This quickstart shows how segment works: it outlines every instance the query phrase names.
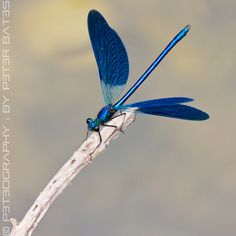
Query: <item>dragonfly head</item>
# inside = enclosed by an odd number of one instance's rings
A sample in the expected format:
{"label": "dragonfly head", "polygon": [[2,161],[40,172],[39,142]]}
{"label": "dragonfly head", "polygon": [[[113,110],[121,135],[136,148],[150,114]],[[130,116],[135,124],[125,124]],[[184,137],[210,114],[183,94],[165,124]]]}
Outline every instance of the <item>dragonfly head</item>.
{"label": "dragonfly head", "polygon": [[87,118],[86,122],[88,127],[89,131],[98,131],[98,128],[96,123],[95,120],[94,120],[91,118]]}

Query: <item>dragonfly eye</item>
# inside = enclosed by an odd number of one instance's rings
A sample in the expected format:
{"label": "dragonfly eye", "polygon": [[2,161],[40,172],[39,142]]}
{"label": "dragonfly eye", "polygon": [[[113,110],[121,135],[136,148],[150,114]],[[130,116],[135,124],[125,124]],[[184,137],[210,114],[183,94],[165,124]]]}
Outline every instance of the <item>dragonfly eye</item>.
{"label": "dragonfly eye", "polygon": [[86,121],[87,124],[90,124],[93,120],[91,118],[87,118]]}

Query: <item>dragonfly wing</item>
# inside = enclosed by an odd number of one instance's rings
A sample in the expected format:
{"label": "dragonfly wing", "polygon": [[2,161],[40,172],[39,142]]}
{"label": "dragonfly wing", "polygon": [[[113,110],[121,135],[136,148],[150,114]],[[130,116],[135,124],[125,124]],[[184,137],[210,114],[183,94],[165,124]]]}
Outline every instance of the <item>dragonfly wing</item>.
{"label": "dragonfly wing", "polygon": [[164,98],[149,100],[135,103],[123,105],[122,108],[129,107],[151,106],[156,105],[154,106],[166,105],[179,104],[193,101],[193,99],[192,98],[182,97],[172,97],[168,98]]}
{"label": "dragonfly wing", "polygon": [[139,112],[147,114],[161,116],[180,119],[189,120],[194,120],[196,121],[205,120],[209,118],[208,114],[196,108],[189,106],[181,104],[182,103],[189,102],[193,100],[188,98],[183,98],[179,97],[181,98],[168,98],[151,100],[130,104],[129,104],[119,107],[119,109],[124,110]]}
{"label": "dragonfly wing", "polygon": [[104,18],[99,12],[95,10],[90,10],[88,17],[88,29],[92,46],[95,56],[99,71],[101,85],[105,102],[108,104],[112,104],[118,97],[122,91],[127,81],[129,72],[129,66],[127,53],[125,48],[120,38],[116,32],[110,27]]}

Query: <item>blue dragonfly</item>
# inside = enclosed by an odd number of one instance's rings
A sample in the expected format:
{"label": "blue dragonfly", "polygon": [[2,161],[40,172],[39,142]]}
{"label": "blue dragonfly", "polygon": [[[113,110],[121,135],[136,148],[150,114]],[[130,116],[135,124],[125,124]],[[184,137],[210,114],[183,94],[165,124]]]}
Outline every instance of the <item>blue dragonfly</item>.
{"label": "blue dragonfly", "polygon": [[[159,116],[188,120],[198,121],[205,120],[209,118],[208,114],[200,110],[190,106],[184,105],[183,103],[191,102],[193,99],[185,97],[175,97],[156,99],[129,104],[124,104],[126,101],[145,80],[168,53],[190,30],[190,26],[188,25],[179,32],[144,73],[122,98],[115,103],[116,99],[118,98],[127,82],[129,71],[129,64],[126,50],[122,41],[118,35],[108,24],[103,16],[97,10],[91,10],[88,15],[88,29],[91,42],[98,68],[103,95],[106,105],[100,110],[95,119],[89,118],[86,121],[88,128],[88,132],[93,131],[98,132],[101,143],[100,126],[107,126],[117,128],[116,126],[107,124],[105,123],[117,116],[113,115],[118,111],[123,111],[125,110]],[[120,115],[125,115],[125,113],[121,113]]]}

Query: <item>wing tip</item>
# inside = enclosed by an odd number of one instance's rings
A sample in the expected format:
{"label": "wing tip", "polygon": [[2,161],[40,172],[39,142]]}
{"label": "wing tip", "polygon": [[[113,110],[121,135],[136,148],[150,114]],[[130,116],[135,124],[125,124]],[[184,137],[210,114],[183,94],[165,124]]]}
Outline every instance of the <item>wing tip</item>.
{"label": "wing tip", "polygon": [[88,15],[99,14],[101,14],[95,9],[91,9],[88,14]]}
{"label": "wing tip", "polygon": [[207,120],[210,118],[209,114],[205,113],[207,112],[201,111],[199,110],[201,113],[199,117],[198,121],[202,121]]}
{"label": "wing tip", "polygon": [[100,12],[95,9],[91,9],[88,14],[88,18],[87,16],[88,22],[91,22],[96,19],[100,19],[98,18],[105,20],[103,16]]}

